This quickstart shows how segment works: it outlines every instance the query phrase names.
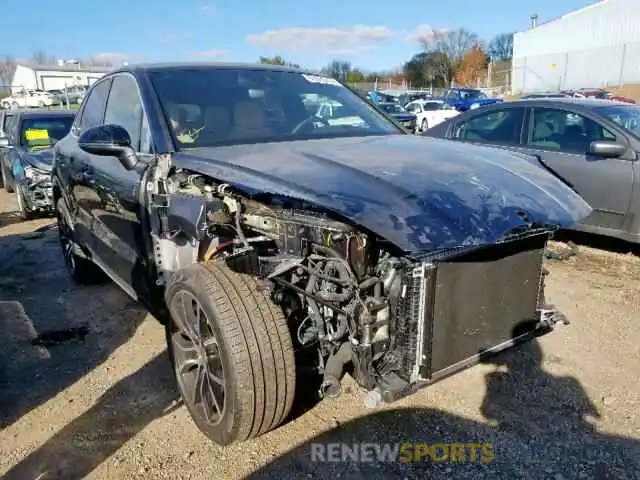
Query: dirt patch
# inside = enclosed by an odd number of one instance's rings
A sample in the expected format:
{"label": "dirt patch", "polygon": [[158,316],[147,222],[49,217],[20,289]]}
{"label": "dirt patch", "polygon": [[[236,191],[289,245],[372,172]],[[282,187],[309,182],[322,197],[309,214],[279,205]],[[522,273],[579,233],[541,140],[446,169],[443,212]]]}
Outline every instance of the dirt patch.
{"label": "dirt patch", "polygon": [[[347,377],[341,399],[322,401],[297,419],[258,439],[223,449],[210,443],[197,430],[178,399],[166,353],[162,326],[112,284],[78,288],[68,280],[50,219],[8,224],[0,227],[0,327],[4,333],[0,351],[0,476],[7,479],[93,479],[330,478],[532,478],[536,479],[611,478],[637,478],[640,473],[640,337],[640,281],[637,258],[585,248],[568,261],[549,261],[548,298],[566,313],[572,324],[393,404],[373,410],[364,407],[364,393]],[[312,443],[352,445],[357,442],[491,444],[495,458],[492,462],[446,461],[425,457],[418,463],[311,462]],[[76,332],[86,325],[82,335],[54,337],[63,341],[38,343],[33,340],[50,331]],[[13,211],[13,198],[0,192],[0,210]]]}

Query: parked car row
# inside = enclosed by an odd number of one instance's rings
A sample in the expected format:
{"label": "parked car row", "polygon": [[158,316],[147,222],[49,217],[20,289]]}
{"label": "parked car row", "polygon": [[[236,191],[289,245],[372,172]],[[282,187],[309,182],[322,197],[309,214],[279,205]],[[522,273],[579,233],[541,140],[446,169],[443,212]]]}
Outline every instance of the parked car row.
{"label": "parked car row", "polygon": [[635,100],[623,96],[617,95],[605,89],[597,88],[583,88],[581,89],[554,91],[542,92],[535,92],[521,96],[520,99],[547,98],[590,98],[614,101],[635,104]]}
{"label": "parked car row", "polygon": [[43,90],[29,90],[29,89],[14,93],[0,100],[0,108],[5,109],[38,108],[53,106],[64,106],[68,104],[80,104],[86,92],[86,87],[81,85],[74,85],[65,89]]}
{"label": "parked car row", "polygon": [[475,109],[485,105],[502,102],[502,99],[490,97],[480,90],[469,88],[451,88],[445,90],[442,96],[436,97],[426,92],[415,92],[397,96],[376,91],[369,92],[367,99],[373,103],[378,105],[395,119],[401,119],[401,123],[407,128],[416,133],[424,131],[446,119],[470,109]]}
{"label": "parked car row", "polygon": [[0,100],[0,106],[4,109],[10,109],[29,108],[42,107],[54,105],[55,101],[56,101],[54,96],[48,92],[41,90],[24,90],[24,91],[12,94]]}

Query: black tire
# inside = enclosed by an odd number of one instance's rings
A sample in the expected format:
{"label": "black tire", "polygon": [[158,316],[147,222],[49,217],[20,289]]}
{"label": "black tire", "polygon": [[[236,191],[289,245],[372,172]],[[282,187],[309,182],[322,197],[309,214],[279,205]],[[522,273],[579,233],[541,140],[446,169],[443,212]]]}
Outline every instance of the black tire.
{"label": "black tire", "polygon": [[[295,362],[291,336],[283,312],[258,286],[254,278],[248,275],[236,273],[225,265],[215,264],[195,264],[175,273],[166,288],[165,299],[173,320],[166,326],[169,350],[179,390],[191,416],[198,427],[208,438],[220,445],[226,445],[259,436],[279,426],[289,415],[293,403],[296,379]],[[219,414],[206,416],[206,407],[212,407],[212,402],[199,402],[190,395],[188,376],[207,378],[208,398],[217,397],[216,405],[220,404],[220,385],[223,392],[223,405],[217,409]],[[184,345],[191,345],[195,353],[197,343],[199,353],[198,359],[206,358],[202,368],[193,363],[184,362],[188,348]],[[193,307],[197,301],[199,321],[185,321],[185,301]],[[192,341],[188,330],[193,323],[199,324],[199,337]],[[181,369],[181,365],[191,365],[191,370]]]}
{"label": "black tire", "polygon": [[75,242],[73,231],[70,227],[63,212],[63,201],[59,198],[56,203],[56,210],[57,228],[64,261],[68,272],[74,282],[83,285],[87,285],[100,283],[105,280],[105,276],[101,269],[95,265],[92,261],[74,252]]}
{"label": "black tire", "polygon": [[24,197],[21,186],[16,184],[15,192],[20,218],[25,221],[31,220],[34,216],[32,211],[28,210]]}
{"label": "black tire", "polygon": [[422,120],[421,125],[421,131],[423,132],[427,130],[428,128],[428,123],[426,118]]}
{"label": "black tire", "polygon": [[2,172],[3,182],[4,188],[7,193],[14,193],[14,190],[9,181],[9,177],[6,171],[6,168],[4,162],[0,163],[0,168]]}

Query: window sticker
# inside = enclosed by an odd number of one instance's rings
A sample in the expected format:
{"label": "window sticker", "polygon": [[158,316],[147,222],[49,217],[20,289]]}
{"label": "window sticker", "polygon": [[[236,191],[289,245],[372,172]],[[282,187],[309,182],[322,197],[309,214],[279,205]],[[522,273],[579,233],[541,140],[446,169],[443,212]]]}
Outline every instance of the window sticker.
{"label": "window sticker", "polygon": [[315,75],[303,74],[302,75],[304,79],[311,83],[323,84],[327,85],[342,86],[338,81],[333,78],[329,77],[319,76]]}
{"label": "window sticker", "polygon": [[45,140],[49,140],[49,134],[48,130],[44,129],[29,129],[25,131],[25,139],[30,142],[32,141]]}

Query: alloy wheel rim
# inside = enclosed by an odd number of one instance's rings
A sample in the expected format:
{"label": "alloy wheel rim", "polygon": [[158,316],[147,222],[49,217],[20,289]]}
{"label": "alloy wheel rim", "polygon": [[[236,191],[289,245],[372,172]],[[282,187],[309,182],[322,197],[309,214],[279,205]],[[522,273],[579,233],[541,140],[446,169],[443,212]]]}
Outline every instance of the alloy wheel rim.
{"label": "alloy wheel rim", "polygon": [[183,290],[177,293],[172,301],[172,315],[177,331],[173,333],[171,337],[176,375],[185,400],[193,409],[199,413],[208,425],[218,425],[223,417],[226,405],[225,377],[218,340],[214,333],[209,319],[199,302],[191,293]]}

